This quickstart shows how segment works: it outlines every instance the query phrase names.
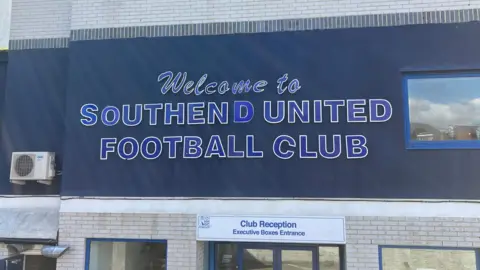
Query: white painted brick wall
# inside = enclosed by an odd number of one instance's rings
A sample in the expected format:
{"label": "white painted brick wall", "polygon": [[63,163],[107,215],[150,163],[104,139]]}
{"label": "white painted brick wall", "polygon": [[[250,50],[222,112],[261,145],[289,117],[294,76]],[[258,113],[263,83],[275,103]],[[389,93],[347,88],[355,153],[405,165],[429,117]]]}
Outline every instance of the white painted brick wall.
{"label": "white painted brick wall", "polygon": [[279,19],[320,17],[350,15],[406,12],[460,9],[480,7],[480,0],[324,0],[320,1],[316,0],[160,0],[72,0],[72,29],[99,28],[132,26],[182,24],[213,22],[222,22]]}
{"label": "white painted brick wall", "polygon": [[[206,259],[208,262],[208,258],[206,258],[205,253],[206,253],[205,248],[205,242],[196,242],[196,270],[200,270],[204,269],[205,261]],[[195,229],[196,227],[196,223],[195,224]],[[196,220],[194,221],[196,222]]]}
{"label": "white painted brick wall", "polygon": [[480,0],[324,0],[320,1],[316,0],[114,0],[12,0],[12,15],[10,36],[12,40],[39,38],[68,37],[70,29],[103,28],[112,27],[158,25],[242,21],[277,19],[302,18],[368,14],[461,9],[480,7]]}
{"label": "white painted brick wall", "polygon": [[375,270],[379,269],[379,262],[378,245],[398,245],[448,247],[480,247],[480,219],[474,218],[436,218],[430,217],[426,218],[418,217],[348,217],[346,221],[347,231],[347,270]]}
{"label": "white painted brick wall", "polygon": [[[125,238],[166,239],[168,243],[167,256],[167,266],[169,270],[199,270],[204,269],[205,243],[195,241],[195,215],[189,214],[109,214],[87,213],[61,213],[59,237],[60,243],[72,246],[70,250],[58,260],[57,270],[83,270],[85,258],[85,244],[86,238]],[[462,247],[480,247],[480,219],[474,218],[393,217],[347,217],[346,221],[347,231],[347,270],[379,270],[379,262],[378,245],[392,245]]]}
{"label": "white painted brick wall", "polygon": [[7,49],[8,47],[9,38],[10,30],[11,4],[11,0],[0,0],[0,50]]}
{"label": "white painted brick wall", "polygon": [[57,270],[84,270],[86,243],[86,238],[115,238],[150,239],[167,240],[167,268],[170,270],[197,270],[203,268],[203,261],[204,245],[196,240],[196,215],[186,214],[110,214],[88,213],[62,213],[60,217],[59,239],[59,243],[69,245],[70,250],[57,260]]}
{"label": "white painted brick wall", "polygon": [[12,0],[10,39],[13,40],[39,38],[69,37],[70,33],[70,17],[71,5],[70,0]]}

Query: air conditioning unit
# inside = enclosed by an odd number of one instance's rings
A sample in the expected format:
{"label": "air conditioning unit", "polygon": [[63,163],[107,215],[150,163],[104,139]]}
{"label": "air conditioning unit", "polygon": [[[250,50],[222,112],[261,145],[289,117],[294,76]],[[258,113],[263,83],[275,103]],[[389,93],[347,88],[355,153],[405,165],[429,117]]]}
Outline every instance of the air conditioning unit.
{"label": "air conditioning unit", "polygon": [[50,185],[55,175],[55,154],[51,152],[13,152],[12,155],[10,178],[11,183],[20,185],[24,185],[28,181],[36,181],[42,184]]}

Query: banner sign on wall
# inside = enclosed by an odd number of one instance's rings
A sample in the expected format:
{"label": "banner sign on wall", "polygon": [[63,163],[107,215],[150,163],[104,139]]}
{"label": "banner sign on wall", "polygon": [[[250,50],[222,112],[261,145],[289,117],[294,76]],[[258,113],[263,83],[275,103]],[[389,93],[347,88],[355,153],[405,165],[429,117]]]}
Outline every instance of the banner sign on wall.
{"label": "banner sign on wall", "polygon": [[[109,127],[120,125],[135,127],[143,124],[152,126],[236,125],[246,125],[258,116],[270,125],[291,124],[314,124],[347,122],[354,124],[387,122],[392,116],[392,104],[386,99],[293,100],[294,95],[299,91],[312,91],[316,89],[303,89],[299,79],[291,78],[286,74],[280,75],[272,87],[268,87],[272,83],[265,80],[251,81],[249,79],[235,82],[221,81],[208,81],[208,73],[195,80],[189,80],[187,72],[174,74],[171,70],[160,74],[157,80],[160,85],[159,95],[181,95],[203,97],[204,101],[171,103],[125,104],[118,106],[109,105],[102,108],[96,104],[90,103],[83,105],[80,110],[82,124],[87,127],[98,125]],[[318,134],[318,136],[279,134],[271,141],[268,148],[255,144],[255,135],[245,135],[246,143],[241,145],[235,134],[223,135],[212,135],[207,138],[193,135],[166,134],[162,137],[152,136],[141,138],[128,137],[118,138],[100,138],[100,160],[106,160],[115,155],[124,160],[142,159],[153,160],[165,155],[170,159],[182,158],[187,159],[210,158],[263,158],[266,151],[270,151],[279,159],[289,159],[296,156],[302,159],[335,159],[342,156],[348,159],[361,159],[368,156],[367,138],[361,134]],[[249,101],[245,99],[246,95],[257,95],[265,91],[275,91],[282,100],[264,100],[261,108],[256,107]],[[233,95],[235,100],[228,102],[209,102],[211,95]],[[347,116],[342,119],[341,115]]]}
{"label": "banner sign on wall", "polygon": [[197,215],[197,241],[222,241],[245,242],[268,242],[293,243],[341,244],[346,242],[345,233],[345,221],[343,217],[302,217],[280,216],[243,216],[221,215]]}

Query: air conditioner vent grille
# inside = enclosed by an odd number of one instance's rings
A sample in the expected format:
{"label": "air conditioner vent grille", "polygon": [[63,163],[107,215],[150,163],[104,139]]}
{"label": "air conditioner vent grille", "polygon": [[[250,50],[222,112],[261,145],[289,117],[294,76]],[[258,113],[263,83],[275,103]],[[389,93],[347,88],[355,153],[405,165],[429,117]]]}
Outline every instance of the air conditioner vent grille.
{"label": "air conditioner vent grille", "polygon": [[16,158],[14,168],[17,175],[23,177],[27,176],[32,173],[32,172],[34,168],[35,157],[33,157],[30,155],[21,155]]}
{"label": "air conditioner vent grille", "polygon": [[55,153],[51,152],[12,152],[12,159],[10,165],[10,182],[19,185],[25,185],[27,181],[35,181],[41,184],[50,185],[56,173],[55,170]]}

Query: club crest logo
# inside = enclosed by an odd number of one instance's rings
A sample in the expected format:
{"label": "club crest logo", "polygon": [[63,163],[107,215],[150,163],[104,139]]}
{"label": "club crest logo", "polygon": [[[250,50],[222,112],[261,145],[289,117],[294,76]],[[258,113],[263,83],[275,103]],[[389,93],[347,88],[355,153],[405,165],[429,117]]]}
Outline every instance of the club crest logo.
{"label": "club crest logo", "polygon": [[210,228],[210,217],[208,216],[199,216],[198,221],[198,228],[204,228],[202,229]]}

